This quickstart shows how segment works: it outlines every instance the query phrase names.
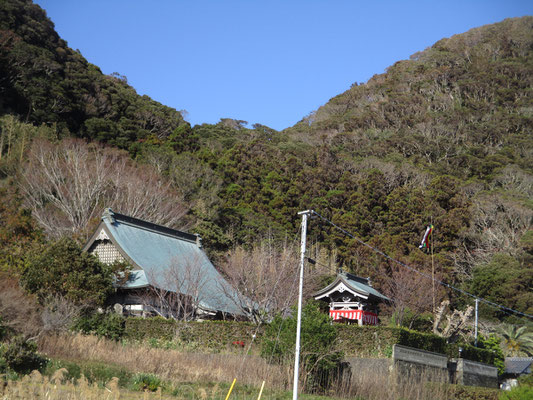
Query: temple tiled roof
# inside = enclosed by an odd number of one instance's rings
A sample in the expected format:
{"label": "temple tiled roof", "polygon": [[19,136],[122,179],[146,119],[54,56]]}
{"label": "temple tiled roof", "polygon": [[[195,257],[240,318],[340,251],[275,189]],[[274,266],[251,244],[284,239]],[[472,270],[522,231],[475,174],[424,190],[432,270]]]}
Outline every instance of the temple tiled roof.
{"label": "temple tiled roof", "polygon": [[362,278],[348,273],[342,272],[338,274],[336,279],[329,285],[313,295],[317,297],[329,292],[341,283],[354,292],[359,293],[367,297],[371,298],[373,297],[380,301],[390,301],[390,299],[381,293],[371,286],[369,280],[366,278]]}
{"label": "temple tiled roof", "polygon": [[505,360],[505,374],[516,374],[518,375],[523,374],[527,374],[532,372],[533,357],[506,357]]}
{"label": "temple tiled roof", "polygon": [[200,240],[197,236],[158,225],[117,213],[107,209],[103,216],[102,221],[95,234],[84,249],[89,250],[99,232],[104,231],[123,257],[132,265],[133,269],[127,282],[121,284],[121,288],[132,289],[150,286],[156,287],[161,289],[193,296],[197,295],[200,307],[207,311],[215,312],[220,311],[236,315],[243,315],[242,311],[238,305],[238,295],[215,268],[201,248]]}

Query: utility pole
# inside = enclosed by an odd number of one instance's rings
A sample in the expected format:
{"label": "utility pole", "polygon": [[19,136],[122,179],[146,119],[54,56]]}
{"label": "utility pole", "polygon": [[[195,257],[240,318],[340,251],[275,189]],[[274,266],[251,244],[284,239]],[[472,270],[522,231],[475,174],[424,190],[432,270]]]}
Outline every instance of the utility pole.
{"label": "utility pole", "polygon": [[433,217],[431,217],[431,222],[430,226],[432,227],[432,230],[429,237],[428,238],[431,242],[431,252],[432,274],[432,290],[433,310],[433,315],[434,317],[436,308],[435,289],[435,276],[434,255],[434,248],[433,227]]}
{"label": "utility pole", "polygon": [[297,400],[298,396],[298,383],[299,369],[300,347],[301,318],[302,306],[303,279],[304,277],[304,266],[306,246],[306,242],[307,220],[309,215],[313,213],[312,209],[297,213],[302,216],[301,233],[301,252],[299,269],[300,267],[299,290],[297,320],[297,329],[296,334],[295,355],[294,372],[293,391],[293,400]]}
{"label": "utility pole", "polygon": [[478,335],[478,308],[479,300],[476,296],[475,301],[475,343],[474,341],[475,347],[477,347]]}

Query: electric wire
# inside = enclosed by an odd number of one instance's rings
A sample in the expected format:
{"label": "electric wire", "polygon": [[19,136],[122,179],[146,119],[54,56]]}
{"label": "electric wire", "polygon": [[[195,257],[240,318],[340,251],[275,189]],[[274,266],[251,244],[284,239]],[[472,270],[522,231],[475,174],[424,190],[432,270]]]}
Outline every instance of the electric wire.
{"label": "electric wire", "polygon": [[433,278],[432,276],[393,258],[377,248],[365,242],[336,224],[312,209],[311,212],[343,233],[347,236],[353,239],[389,260],[420,275],[421,275],[435,282],[440,285],[456,291],[468,297],[471,297],[492,307],[497,308],[510,315],[517,315],[533,319],[533,315],[528,314],[502,305],[488,300],[475,295],[438,279]]}

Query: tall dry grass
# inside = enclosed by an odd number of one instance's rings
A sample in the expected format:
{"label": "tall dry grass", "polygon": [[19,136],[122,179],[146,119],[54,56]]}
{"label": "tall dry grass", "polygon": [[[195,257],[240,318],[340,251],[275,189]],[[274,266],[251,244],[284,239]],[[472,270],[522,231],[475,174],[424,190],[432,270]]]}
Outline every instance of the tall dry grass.
{"label": "tall dry grass", "polygon": [[3,381],[0,377],[0,399],[24,399],[33,400],[37,399],[56,400],[96,400],[105,399],[109,400],[128,399],[134,399],[138,400],[143,399],[149,400],[154,399],[175,399],[175,397],[163,396],[160,391],[152,393],[148,392],[144,393],[127,391],[118,387],[118,379],[114,378],[103,388],[98,387],[96,384],[90,385],[83,376],[75,382],[66,382],[61,375],[61,370],[58,370],[54,376],[50,379],[41,375],[38,371],[34,371],[29,375],[24,376],[20,381]]}
{"label": "tall dry grass", "polygon": [[[74,361],[95,361],[117,365],[134,372],[152,373],[178,387],[191,386],[191,397],[186,396],[182,398],[209,399],[223,399],[225,395],[224,390],[219,390],[219,384],[230,384],[235,377],[239,384],[259,388],[264,379],[271,394],[263,397],[264,399],[277,398],[285,390],[283,398],[287,398],[292,385],[291,366],[281,366],[271,365],[257,355],[217,354],[209,354],[153,348],[140,344],[124,344],[92,336],[61,334],[41,338],[39,344],[40,351],[49,356]],[[422,400],[454,400],[464,388],[442,383],[444,377],[435,376],[428,372],[394,375],[390,369],[364,363],[344,375],[335,379],[327,395],[339,398],[354,398],[368,400],[393,400],[397,399]],[[215,383],[215,387],[210,390],[192,388],[192,383],[209,383]],[[63,397],[75,399],[84,397]],[[497,398],[496,390],[493,398]]]}
{"label": "tall dry grass", "polygon": [[39,351],[50,357],[72,360],[87,360],[115,364],[123,367],[133,372],[142,372],[156,374],[162,379],[174,382],[231,382],[235,377],[239,383],[259,387],[264,379],[269,387],[276,390],[288,390],[288,376],[290,371],[283,367],[269,364],[259,356],[253,355],[221,354],[209,354],[186,352],[178,350],[167,350],[147,347],[140,344],[130,344],[125,346],[120,343],[93,336],[61,334],[43,337],[39,341]]}
{"label": "tall dry grass", "polygon": [[453,388],[449,385],[436,382],[442,381],[442,377],[436,377],[433,373],[423,372],[417,376],[400,376],[391,371],[386,371],[386,373],[381,369],[370,366],[369,368],[360,369],[352,372],[350,378],[342,377],[335,385],[337,389],[335,394],[340,397],[347,398],[359,398],[367,400],[401,399],[420,400],[440,400],[455,399],[453,392]]}

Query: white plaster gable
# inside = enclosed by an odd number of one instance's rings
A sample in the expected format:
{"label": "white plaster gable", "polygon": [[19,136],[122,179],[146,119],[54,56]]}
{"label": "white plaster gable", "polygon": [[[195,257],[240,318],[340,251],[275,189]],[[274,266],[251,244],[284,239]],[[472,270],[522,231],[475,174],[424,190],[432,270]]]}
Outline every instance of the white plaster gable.
{"label": "white plaster gable", "polygon": [[109,240],[109,238],[104,229],[102,229],[98,235],[95,240]]}

